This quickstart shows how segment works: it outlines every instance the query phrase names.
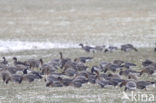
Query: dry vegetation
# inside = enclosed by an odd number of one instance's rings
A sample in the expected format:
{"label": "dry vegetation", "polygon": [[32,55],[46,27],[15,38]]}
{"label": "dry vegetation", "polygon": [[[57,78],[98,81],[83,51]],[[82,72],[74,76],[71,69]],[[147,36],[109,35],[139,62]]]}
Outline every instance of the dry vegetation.
{"label": "dry vegetation", "polygon": [[[120,103],[123,101],[121,98],[123,95],[122,91],[123,93],[124,88],[120,88],[108,87],[102,89],[97,85],[89,84],[85,84],[82,88],[66,87],[60,88],[56,88],[46,87],[45,84],[44,80],[36,81],[32,83],[24,82],[21,84],[19,84],[11,82],[7,85],[2,82],[2,79],[0,82],[0,91],[1,89],[0,97],[0,101],[3,103],[15,103],[13,102],[22,103],[74,103],[87,103],[98,103]],[[7,56],[11,64],[12,60],[12,58],[15,54],[20,60],[24,60],[30,58],[42,58],[46,61],[44,62],[50,61],[50,60],[55,58],[59,58],[59,54],[58,53],[59,51],[63,51],[65,57],[69,57],[74,58],[80,56],[92,56],[94,57],[93,61],[89,62],[87,65],[90,67],[94,65],[98,65],[99,63],[103,61],[107,62],[111,62],[116,59],[124,60],[128,62],[132,62],[137,64],[137,67],[132,68],[136,70],[141,70],[141,62],[147,58],[151,60],[156,61],[156,55],[153,51],[153,49],[139,49],[139,52],[134,52],[132,51],[125,53],[118,51],[111,53],[99,53],[93,54],[91,53],[89,54],[79,49],[53,49],[51,50],[27,51],[13,53],[13,54],[9,53],[5,54],[1,54],[1,57],[2,56],[6,55]],[[153,88],[148,88],[147,91],[143,90],[138,90],[134,92],[136,93],[140,92],[143,93],[151,93],[155,95],[156,89],[152,87]],[[149,76],[145,74],[141,78],[141,80],[150,80],[154,81],[155,80],[153,76]],[[126,103],[131,103],[131,101],[125,100]],[[132,92],[126,92],[130,94]]]}
{"label": "dry vegetation", "polygon": [[[0,0],[0,40],[12,40],[35,41],[41,41],[60,42],[67,43],[65,42],[78,43],[83,42],[83,43],[100,45],[105,44],[111,44],[132,43],[138,46],[142,45],[146,47],[149,46],[153,46],[154,42],[156,42],[156,0],[72,0],[6,0]],[[55,88],[49,88],[45,87],[45,83],[43,80],[30,83],[24,82],[21,84],[10,83],[7,85],[0,80],[0,103],[122,103],[128,103],[132,101],[122,101],[121,98],[123,88],[104,88],[102,89],[96,85],[87,84],[79,89],[71,87]],[[117,52],[104,54],[105,53],[88,54],[83,51],[79,49],[61,49],[39,50],[33,50],[14,52],[0,53],[0,57],[5,56],[11,62],[13,56],[17,56],[21,60],[32,58],[43,58],[46,62],[54,58],[58,58],[58,52],[63,50],[64,56],[74,58],[80,56],[93,56],[94,60],[88,63],[88,66],[96,65],[102,61],[111,62],[115,59],[119,59],[135,63],[139,66],[133,69],[141,69],[141,62],[147,58],[156,61],[156,55],[151,48],[140,48],[138,52],[132,52],[125,53],[118,51]],[[143,90],[142,91],[138,90],[135,92],[147,93],[147,92],[155,94],[156,90],[155,88],[149,88],[148,92]],[[152,77],[148,77],[147,75],[143,75],[143,80],[156,80]]]}

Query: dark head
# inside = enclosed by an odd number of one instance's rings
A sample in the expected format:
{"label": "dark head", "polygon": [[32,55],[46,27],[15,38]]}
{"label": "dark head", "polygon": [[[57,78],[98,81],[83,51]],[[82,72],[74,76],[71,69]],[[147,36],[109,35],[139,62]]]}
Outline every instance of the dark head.
{"label": "dark head", "polygon": [[36,76],[40,79],[42,79],[43,78],[41,74],[42,73],[36,73]]}
{"label": "dark head", "polygon": [[112,77],[113,76],[110,72],[108,75],[108,77]]}
{"label": "dark head", "polygon": [[128,79],[131,79],[132,78],[129,74],[128,77]]}
{"label": "dark head", "polygon": [[142,63],[143,66],[147,66],[153,63],[154,62],[148,59],[147,59],[143,62]]}
{"label": "dark head", "polygon": [[15,57],[13,57],[13,60],[17,61],[17,58]]}
{"label": "dark head", "polygon": [[64,80],[60,77],[56,78],[60,81]]}
{"label": "dark head", "polygon": [[84,77],[88,78],[88,73],[85,72],[81,74],[83,75],[81,76],[86,76]]}
{"label": "dark head", "polygon": [[46,87],[48,87],[53,84],[52,80],[50,83],[49,81],[46,85]]}
{"label": "dark head", "polygon": [[122,75],[123,73],[123,71],[121,71],[120,70],[119,75]]}
{"label": "dark head", "polygon": [[83,44],[81,43],[80,42],[79,46],[83,47]]}
{"label": "dark head", "polygon": [[156,82],[151,82],[151,84],[155,84]]}
{"label": "dark head", "polygon": [[2,57],[5,62],[6,58],[4,57]]}
{"label": "dark head", "polygon": [[23,80],[23,76],[22,76],[19,81],[19,84],[21,84]]}
{"label": "dark head", "polygon": [[105,53],[109,51],[110,50],[106,49],[104,51]]}
{"label": "dark head", "polygon": [[125,81],[121,82],[120,86],[119,84],[120,88],[126,85],[127,82],[124,80]]}
{"label": "dark head", "polygon": [[150,71],[151,76],[154,72],[154,70],[150,70]]}
{"label": "dark head", "polygon": [[91,73],[94,73],[95,72],[94,65],[91,69]]}
{"label": "dark head", "polygon": [[147,71],[146,70],[145,68],[144,71],[143,69],[140,73],[140,76]]}
{"label": "dark head", "polygon": [[95,73],[93,72],[97,73],[99,71],[95,70],[96,66],[92,66],[91,71],[91,73]]}
{"label": "dark head", "polygon": [[24,69],[23,74],[27,74],[27,70],[29,69]]}
{"label": "dark head", "polygon": [[8,84],[11,79],[10,78],[6,80],[5,83]]}
{"label": "dark head", "polygon": [[77,57],[76,59],[75,57],[74,62],[79,62],[80,61]]}
{"label": "dark head", "polygon": [[60,56],[60,60],[61,58],[62,60],[63,56],[62,52],[59,52]]}
{"label": "dark head", "polygon": [[137,53],[138,49],[136,48],[133,48]]}
{"label": "dark head", "polygon": [[38,61],[40,61],[41,65],[43,65],[43,61],[42,58]]}
{"label": "dark head", "polygon": [[99,78],[99,73],[96,69],[95,72],[96,74]]}
{"label": "dark head", "polygon": [[124,91],[127,91],[127,87],[125,87]]}
{"label": "dark head", "polygon": [[108,70],[108,68],[105,68],[104,72],[105,74]]}

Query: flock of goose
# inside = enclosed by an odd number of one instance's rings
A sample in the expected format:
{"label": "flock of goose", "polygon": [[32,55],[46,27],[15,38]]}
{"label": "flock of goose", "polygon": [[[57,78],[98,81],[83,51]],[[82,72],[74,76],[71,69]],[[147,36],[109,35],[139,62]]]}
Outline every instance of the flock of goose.
{"label": "flock of goose", "polygon": [[[107,52],[111,52],[119,49],[119,48],[115,46],[111,46],[107,47],[105,45],[99,46],[92,47],[94,46],[88,46],[81,43],[81,44],[78,45],[82,47],[81,48],[87,52],[91,52],[95,53],[96,51],[105,52],[106,53]],[[124,44],[123,46],[122,44],[120,50],[126,52],[130,50],[138,51],[137,48],[136,48],[131,44]]]}
{"label": "flock of goose", "polygon": [[[7,84],[10,82],[21,83],[24,81],[32,82],[39,79],[44,79],[45,83],[45,86],[50,87],[58,87],[69,86],[80,87],[87,83],[95,84],[101,86],[99,87],[104,88],[108,86],[120,87],[124,87],[124,90],[126,90],[146,89],[146,87],[151,85],[155,85],[156,81],[155,80],[151,81],[149,80],[140,80],[141,76],[145,73],[151,76],[155,74],[156,70],[156,62],[146,59],[142,64],[143,69],[139,71],[138,70],[134,70],[133,67],[137,66],[136,64],[119,60],[114,60],[114,61],[110,63],[106,62],[102,62],[97,65],[91,67],[87,66],[86,62],[88,62],[95,58],[91,57],[80,57],[76,58],[73,60],[70,58],[65,58],[62,53],[63,52],[59,52],[60,58],[58,59],[54,59],[48,62],[49,63],[44,63],[43,59],[35,60],[37,59],[29,59],[24,61],[20,61],[15,57],[11,58],[13,59],[13,65],[12,65],[7,61],[5,57],[1,58],[3,59],[0,63],[0,75],[2,79],[3,82]],[[89,46],[85,46],[82,44],[79,45],[87,52],[91,52],[95,53],[95,50],[98,51],[108,52],[109,51],[117,50],[119,48],[111,46],[107,48],[104,46],[97,46],[93,47]],[[126,45],[122,45],[120,49],[125,52],[131,49],[135,51],[138,51],[133,45],[129,44],[124,44]],[[156,51],[156,48],[153,50]]]}

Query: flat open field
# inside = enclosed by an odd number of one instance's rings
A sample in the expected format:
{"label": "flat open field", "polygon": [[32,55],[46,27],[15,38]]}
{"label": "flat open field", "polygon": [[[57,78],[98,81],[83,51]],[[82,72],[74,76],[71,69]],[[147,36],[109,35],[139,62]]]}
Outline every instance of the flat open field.
{"label": "flat open field", "polygon": [[[103,61],[107,62],[111,62],[116,59],[124,60],[130,62],[136,63],[138,65],[133,69],[140,70],[141,68],[141,62],[148,59],[156,61],[156,53],[153,52],[154,43],[156,42],[156,0],[1,0],[0,3],[0,57],[5,56],[12,65],[12,57],[15,56],[21,60],[33,58],[38,59],[42,57],[45,62],[47,62],[55,58],[59,58],[59,52],[62,51],[65,57],[69,57],[73,59],[80,56],[93,56],[94,60],[86,64],[90,67],[98,64]],[[0,78],[0,103],[70,103],[134,103],[128,100],[122,100],[123,92],[123,88],[118,88],[110,87],[101,89],[98,85],[86,84],[82,86],[82,88],[67,87],[59,88],[46,88],[44,80],[36,81],[32,83],[24,82],[20,85],[11,82],[7,85],[3,83]],[[120,51],[116,51],[112,53],[86,53],[77,46],[80,43],[95,45],[112,45],[119,46],[124,43],[130,43],[139,48],[139,52],[135,52],[131,51],[126,53]],[[156,88],[148,88],[148,91],[140,90],[135,91],[135,93],[151,93],[156,95]],[[144,74],[141,79],[146,80],[155,80],[155,78]]]}
{"label": "flat open field", "polygon": [[107,44],[107,45],[111,44],[130,43],[134,44],[138,46],[152,46],[155,41],[156,35],[156,1],[154,0],[120,0],[73,0],[75,1],[67,0],[33,0],[29,1],[21,0],[16,0],[16,2],[12,0],[0,0],[0,38],[4,40],[8,40],[9,39],[13,40],[34,41],[41,41],[60,42],[64,43],[68,42],[75,43],[79,43],[81,42],[91,44]]}
{"label": "flat open field", "polygon": [[[13,102],[22,103],[73,103],[122,103],[120,102],[127,103],[134,103],[130,100],[124,100],[122,99],[123,95],[123,92],[124,88],[122,88],[116,87],[118,88],[110,87],[102,88],[97,85],[90,84],[86,84],[84,85],[80,88],[75,88],[71,86],[67,87],[59,88],[45,87],[46,83],[42,80],[33,82],[34,83],[29,83],[25,81],[20,84],[15,83],[11,82],[7,85],[2,82],[2,80],[1,79],[0,85],[1,89],[0,98],[1,103],[15,103]],[[152,49],[139,49],[139,52],[135,52],[131,51],[127,53],[124,53],[120,51],[118,51],[111,53],[103,53],[89,54],[79,49],[52,49],[50,50],[26,51],[13,53],[13,54],[7,53],[9,54],[5,54],[8,58],[11,64],[12,62],[12,57],[16,55],[20,60],[24,60],[30,58],[42,58],[45,62],[55,58],[59,58],[59,54],[58,53],[59,51],[63,51],[65,57],[75,58],[81,56],[92,56],[94,57],[93,61],[89,62],[87,64],[90,68],[94,65],[98,65],[99,63],[103,61],[107,62],[111,62],[116,59],[124,60],[124,61],[136,63],[137,67],[132,68],[136,70],[141,70],[141,62],[147,58],[151,60],[156,61],[156,53],[154,53]],[[133,93],[150,93],[156,95],[156,89],[152,87],[153,88],[148,88],[146,92],[146,90],[137,90]],[[143,80],[155,80],[153,76],[149,76],[145,74],[138,79]],[[130,95],[131,95],[131,92],[125,92]],[[2,53],[1,56],[5,56]]]}

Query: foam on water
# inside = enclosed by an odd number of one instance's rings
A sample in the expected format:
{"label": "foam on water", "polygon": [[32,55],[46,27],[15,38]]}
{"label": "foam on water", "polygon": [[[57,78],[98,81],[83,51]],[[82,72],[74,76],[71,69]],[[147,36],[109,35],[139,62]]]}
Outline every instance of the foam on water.
{"label": "foam on water", "polygon": [[27,50],[31,50],[36,49],[34,50],[38,49],[37,50],[41,49],[45,49],[60,48],[78,48],[80,47],[76,44],[70,43],[53,43],[48,41],[44,42],[38,42],[22,41],[16,41],[10,40],[4,41],[6,40],[0,40],[0,52],[11,52],[18,51]]}

